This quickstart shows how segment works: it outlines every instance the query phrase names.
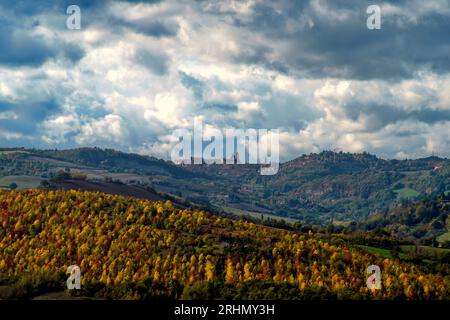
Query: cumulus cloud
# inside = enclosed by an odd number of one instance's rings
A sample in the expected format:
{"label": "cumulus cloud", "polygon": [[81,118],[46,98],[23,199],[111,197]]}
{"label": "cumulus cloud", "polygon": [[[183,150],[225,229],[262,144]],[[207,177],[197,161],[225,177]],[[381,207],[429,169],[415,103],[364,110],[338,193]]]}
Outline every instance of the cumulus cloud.
{"label": "cumulus cloud", "polygon": [[30,31],[3,25],[0,23],[0,42],[2,46],[2,50],[0,50],[0,64],[9,67],[23,67],[21,66],[34,67],[39,66],[51,59],[65,59],[71,62],[75,62],[79,60],[83,57],[84,53],[83,49],[77,45],[58,40],[51,42],[43,36]]}
{"label": "cumulus cloud", "polygon": [[196,1],[188,5],[180,1],[78,1],[82,14],[82,30],[65,29],[66,9],[70,1],[18,1],[3,1],[0,8],[0,136],[5,146],[55,147],[100,146],[167,157],[175,141],[170,133],[177,128],[192,128],[196,116],[208,126],[218,127],[280,129],[280,158],[287,160],[304,153],[336,148],[352,152],[369,151],[384,157],[420,157],[434,153],[449,157],[450,101],[450,43],[447,35],[450,31],[450,9],[448,0],[385,1],[381,4],[382,28],[376,31],[367,30],[366,24],[368,0],[238,1]]}

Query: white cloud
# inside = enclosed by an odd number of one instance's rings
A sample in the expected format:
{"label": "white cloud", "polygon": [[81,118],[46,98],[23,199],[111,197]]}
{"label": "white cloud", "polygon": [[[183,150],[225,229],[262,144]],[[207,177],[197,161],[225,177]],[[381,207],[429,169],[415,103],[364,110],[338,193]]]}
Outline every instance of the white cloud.
{"label": "white cloud", "polygon": [[261,107],[258,102],[254,101],[250,102],[242,102],[238,103],[238,110],[236,113],[235,117],[240,120],[244,120],[251,119],[252,116],[261,112]]}
{"label": "white cloud", "polygon": [[21,134],[16,132],[12,132],[7,130],[4,130],[0,129],[0,138],[8,141],[9,140],[17,140],[22,138],[24,136]]}
{"label": "white cloud", "polygon": [[13,111],[6,111],[4,112],[0,112],[0,120],[15,120],[19,118],[18,114]]}
{"label": "white cloud", "polygon": [[75,138],[77,142],[82,145],[91,145],[94,143],[98,143],[117,144],[123,146],[126,141],[127,135],[127,131],[124,127],[120,116],[110,114],[101,119],[89,121],[89,122],[81,126],[79,134]]}
{"label": "white cloud", "polygon": [[67,138],[66,135],[70,133],[75,132],[80,129],[80,124],[78,119],[73,115],[67,115],[65,116],[59,116],[55,118],[47,120],[43,124],[44,134],[42,137],[43,141],[49,144],[59,144],[67,142]]}
{"label": "white cloud", "polygon": [[381,12],[383,17],[387,17],[387,19],[395,21],[399,26],[406,28],[412,25],[416,25],[420,23],[420,19],[424,16],[429,14],[436,13],[440,15],[450,16],[450,8],[448,0],[429,0],[425,1],[417,0],[410,0],[403,6],[392,4],[386,2],[381,5]]}
{"label": "white cloud", "polygon": [[[106,145],[159,156],[167,155],[173,142],[169,138],[172,130],[178,127],[191,128],[195,116],[203,118],[205,123],[221,128],[228,125],[280,129],[281,156],[286,160],[305,152],[337,148],[354,152],[365,150],[386,156],[424,156],[434,151],[449,156],[449,121],[419,120],[420,113],[431,110],[450,111],[450,78],[449,74],[418,73],[411,79],[385,81],[378,79],[360,80],[317,77],[312,79],[300,77],[302,70],[278,71],[272,64],[290,59],[292,39],[267,35],[271,30],[259,30],[251,24],[260,4],[274,10],[275,19],[283,13],[285,3],[255,1],[196,2],[189,6],[170,1],[153,4],[139,4],[116,2],[106,8],[104,21],[94,22],[78,32],[52,29],[54,25],[45,25],[46,21],[54,21],[52,14],[39,16],[44,22],[33,31],[50,39],[62,39],[82,46],[87,53],[78,64],[69,66],[58,60],[53,60],[35,68],[0,68],[0,102],[36,101],[53,97],[60,107],[39,125],[39,138],[49,146]],[[332,1],[312,0],[300,15],[300,21],[286,16],[286,30],[293,33],[314,27],[319,19],[329,19],[335,26],[354,17],[355,12],[344,8],[332,11]],[[411,7],[384,4],[382,10],[388,19],[398,18],[405,23],[415,23],[432,11],[448,15],[448,1],[413,1]],[[169,21],[178,26],[176,35],[164,37],[149,36],[129,28],[107,25],[108,18],[134,23],[141,21]],[[166,64],[159,74],[135,59],[141,50],[148,52],[147,59],[163,59]],[[0,136],[6,139],[27,139],[34,142],[36,137],[0,128]],[[0,120],[19,120],[26,116],[15,111],[0,109]],[[197,80],[201,96],[182,81],[181,71]],[[301,57],[314,60],[315,52],[306,50]],[[392,115],[373,109],[383,108]],[[208,106],[227,105],[222,109]]]}

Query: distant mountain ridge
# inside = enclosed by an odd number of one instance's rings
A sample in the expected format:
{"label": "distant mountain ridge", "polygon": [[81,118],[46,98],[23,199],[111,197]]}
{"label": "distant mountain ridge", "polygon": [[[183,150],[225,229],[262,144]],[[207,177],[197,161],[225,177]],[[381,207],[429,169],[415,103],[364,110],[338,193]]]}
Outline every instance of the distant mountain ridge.
{"label": "distant mountain ridge", "polygon": [[72,162],[94,167],[106,168],[108,169],[115,168],[141,170],[145,174],[165,174],[180,177],[185,176],[189,174],[177,166],[170,162],[150,156],[146,156],[118,151],[112,149],[90,148],[77,148],[79,149],[55,150],[36,150],[35,152],[39,155]]}
{"label": "distant mountain ridge", "polygon": [[106,179],[119,180],[125,183],[146,185],[159,192],[171,194],[195,203],[206,204],[233,213],[245,212],[256,215],[269,214],[296,219],[306,224],[325,225],[332,223],[348,223],[352,221],[363,221],[369,214],[386,212],[397,203],[429,197],[438,196],[444,192],[450,192],[450,160],[443,158],[433,157],[411,160],[386,160],[367,153],[356,154],[340,152],[324,151],[320,153],[305,155],[281,164],[278,174],[271,176],[260,176],[258,165],[189,165],[179,166],[167,161],[152,157],[126,153],[110,149],[89,148],[62,150],[0,149],[0,177],[7,176],[10,182],[16,176],[31,176],[40,179],[50,179],[59,170],[68,169],[72,172],[85,174],[88,179],[99,180]]}

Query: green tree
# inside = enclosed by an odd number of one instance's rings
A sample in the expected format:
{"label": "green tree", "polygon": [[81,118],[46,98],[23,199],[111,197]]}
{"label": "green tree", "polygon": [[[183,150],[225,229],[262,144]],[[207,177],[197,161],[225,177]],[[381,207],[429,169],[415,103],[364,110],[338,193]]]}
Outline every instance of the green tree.
{"label": "green tree", "polygon": [[14,190],[17,189],[18,185],[14,182],[13,182],[11,183],[10,183],[8,187],[9,187],[10,190]]}

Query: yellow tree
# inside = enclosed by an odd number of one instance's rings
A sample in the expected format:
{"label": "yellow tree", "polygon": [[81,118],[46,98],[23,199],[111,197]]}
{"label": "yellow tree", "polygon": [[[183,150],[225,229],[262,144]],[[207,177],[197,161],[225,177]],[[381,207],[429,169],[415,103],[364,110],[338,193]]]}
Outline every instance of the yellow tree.
{"label": "yellow tree", "polygon": [[209,254],[206,259],[206,263],[205,270],[206,280],[208,281],[212,281],[214,278],[215,267],[211,260],[212,260],[212,258]]}
{"label": "yellow tree", "polygon": [[233,283],[235,279],[235,274],[233,262],[230,256],[227,257],[226,266],[226,270],[225,281],[228,283]]}
{"label": "yellow tree", "polygon": [[251,272],[251,266],[249,262],[245,262],[244,267],[244,281],[248,281],[253,279],[253,276]]}
{"label": "yellow tree", "polygon": [[263,258],[261,262],[262,276],[263,280],[265,280],[269,279],[270,275],[269,268],[269,266],[266,260]]}

